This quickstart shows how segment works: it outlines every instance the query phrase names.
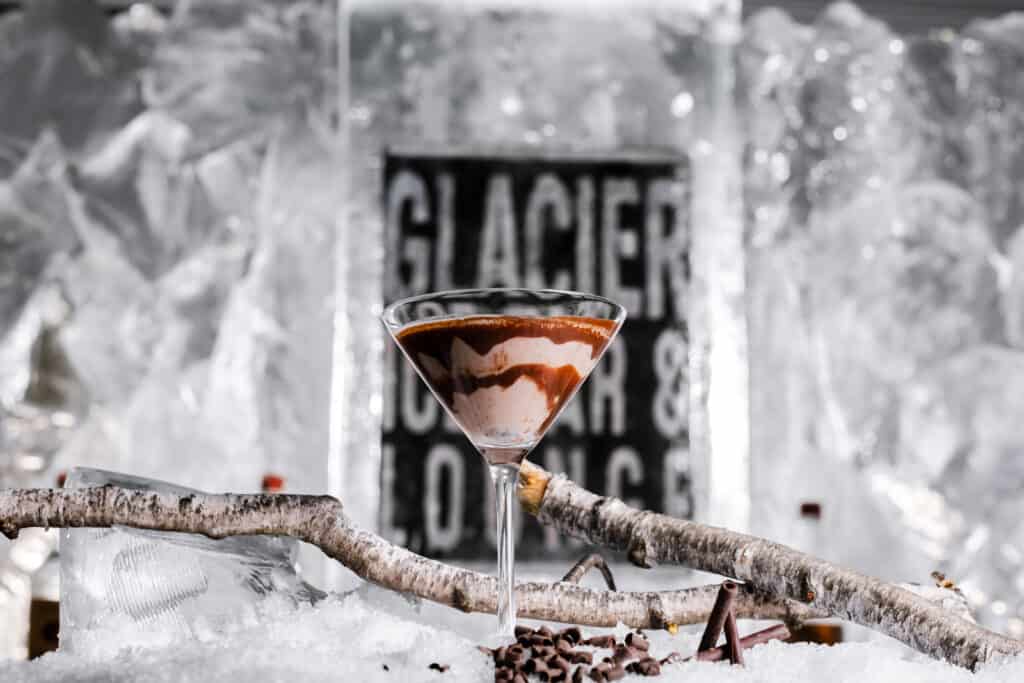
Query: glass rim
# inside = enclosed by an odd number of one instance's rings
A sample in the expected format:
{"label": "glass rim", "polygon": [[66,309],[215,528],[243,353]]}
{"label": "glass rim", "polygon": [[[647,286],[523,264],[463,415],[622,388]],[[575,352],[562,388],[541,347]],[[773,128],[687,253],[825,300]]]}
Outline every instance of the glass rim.
{"label": "glass rim", "polygon": [[600,295],[571,290],[562,290],[549,288],[508,287],[506,288],[467,288],[435,291],[403,298],[394,301],[385,307],[380,317],[383,322],[390,327],[394,324],[389,318],[394,311],[404,306],[433,300],[443,296],[452,296],[482,294],[516,294],[549,295],[561,296],[573,299],[592,301],[609,305],[617,312],[613,319],[619,326],[625,321],[627,314],[626,307],[612,300]]}

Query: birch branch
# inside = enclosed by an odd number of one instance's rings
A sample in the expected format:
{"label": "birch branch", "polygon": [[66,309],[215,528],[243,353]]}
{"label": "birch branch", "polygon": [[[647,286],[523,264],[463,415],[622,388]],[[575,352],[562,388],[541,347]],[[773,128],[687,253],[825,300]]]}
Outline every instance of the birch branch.
{"label": "birch branch", "polygon": [[[297,538],[314,545],[364,579],[381,586],[469,612],[495,613],[498,587],[494,577],[454,567],[425,558],[354,526],[338,500],[325,496],[279,495],[185,495],[134,491],[105,485],[99,488],[0,490],[0,532],[14,538],[19,529],[33,527],[104,527],[119,526],[200,534],[213,538],[241,535],[279,535]],[[553,583],[520,583],[516,590],[519,617],[593,626],[613,626],[620,622],[635,628],[663,628],[706,621],[719,586],[659,592],[616,592],[591,590],[569,582]],[[798,622],[822,616],[820,612],[794,601],[765,598],[750,589],[736,598],[738,617]]]}
{"label": "birch branch", "polygon": [[520,502],[541,521],[570,536],[613,549],[626,551],[631,562],[645,568],[658,563],[673,563],[742,580],[760,593],[804,603],[828,614],[878,630],[925,654],[971,669],[999,655],[1024,654],[1024,643],[985,629],[955,615],[901,587],[839,567],[774,542],[723,529],[631,508],[616,498],[601,497],[527,462],[521,471]]}

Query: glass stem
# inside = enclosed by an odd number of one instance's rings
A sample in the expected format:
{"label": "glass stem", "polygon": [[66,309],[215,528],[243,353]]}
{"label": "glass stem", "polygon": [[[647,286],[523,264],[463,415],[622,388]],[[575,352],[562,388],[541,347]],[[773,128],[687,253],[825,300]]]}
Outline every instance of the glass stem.
{"label": "glass stem", "polygon": [[498,635],[513,637],[516,621],[516,610],[514,590],[514,540],[513,517],[515,501],[515,492],[519,467],[512,465],[492,465],[490,469],[495,488],[499,582],[497,601]]}

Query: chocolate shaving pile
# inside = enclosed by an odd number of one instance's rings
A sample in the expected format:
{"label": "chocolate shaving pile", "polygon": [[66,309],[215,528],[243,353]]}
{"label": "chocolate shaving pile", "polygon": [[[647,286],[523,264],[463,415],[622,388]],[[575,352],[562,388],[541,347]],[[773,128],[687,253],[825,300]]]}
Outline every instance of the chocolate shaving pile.
{"label": "chocolate shaving pile", "polygon": [[[602,682],[619,680],[629,672],[651,677],[660,674],[660,663],[648,654],[649,642],[641,633],[629,633],[621,643],[612,635],[584,639],[579,628],[571,627],[556,633],[545,626],[536,629],[520,626],[515,631],[517,641],[513,644],[495,649],[480,648],[492,657],[496,666],[495,682],[526,683],[530,675],[542,681],[579,683],[586,679]],[[611,654],[595,663],[595,653],[579,648],[584,647],[611,650]]]}
{"label": "chocolate shaving pile", "polygon": [[[733,602],[739,586],[728,580],[722,586],[695,656],[685,659],[676,651],[659,660],[649,655],[650,643],[640,631],[631,632],[620,642],[612,634],[584,639],[580,628],[572,627],[555,633],[544,625],[537,629],[521,626],[515,628],[516,643],[494,649],[483,647],[478,648],[494,659],[496,683],[527,683],[530,676],[554,683],[580,683],[585,679],[601,682],[620,680],[628,673],[646,676],[660,676],[662,665],[696,659],[700,661],[719,661],[727,658],[733,664],[743,665],[742,650],[776,639],[784,640],[791,636],[786,626],[780,624],[742,638],[738,637]],[[595,664],[594,652],[578,649],[582,646],[610,650],[612,655],[603,657]],[[717,647],[717,642],[724,629],[726,644]]]}

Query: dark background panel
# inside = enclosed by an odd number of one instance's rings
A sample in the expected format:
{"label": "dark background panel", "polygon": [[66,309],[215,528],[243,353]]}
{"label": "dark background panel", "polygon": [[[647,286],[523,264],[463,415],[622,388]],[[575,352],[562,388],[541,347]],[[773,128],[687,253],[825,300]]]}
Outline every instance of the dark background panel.
{"label": "dark background panel", "polygon": [[[407,240],[426,238],[431,244],[428,285],[420,292],[388,281],[386,292],[420,293],[435,289],[436,241],[439,229],[440,179],[442,172],[454,179],[452,276],[454,288],[477,286],[477,263],[488,186],[499,173],[510,178],[521,278],[525,259],[525,215],[530,191],[543,173],[556,177],[568,191],[573,214],[567,230],[546,229],[542,250],[546,273],[576,269],[575,239],[587,223],[578,216],[579,183],[593,184],[590,232],[594,248],[587,265],[601,294],[602,184],[607,178],[628,178],[638,182],[639,202],[621,207],[619,223],[635,230],[636,258],[620,258],[622,284],[643,290],[646,280],[644,232],[646,187],[654,180],[669,179],[683,186],[683,229],[689,231],[687,160],[658,158],[565,159],[404,154],[387,154],[384,169],[384,203],[398,173],[412,171],[426,187],[429,219],[415,224],[408,209],[401,212],[398,226],[388,226],[400,236],[390,257],[402,260]],[[666,510],[665,454],[671,449],[688,449],[686,426],[671,435],[662,434],[654,420],[655,403],[685,396],[685,385],[674,385],[675,393],[658,389],[686,370],[687,321],[668,304],[659,320],[639,315],[628,320],[618,340],[566,411],[530,458],[537,463],[568,475],[594,491],[615,493],[634,504],[657,510]],[[442,420],[443,411],[398,352],[390,349],[388,405],[395,417],[393,427],[385,429],[384,442],[393,460],[386,466],[391,519],[385,521],[412,550],[440,557],[492,559],[494,553],[490,485],[482,460],[461,433]],[[521,558],[549,558],[579,553],[579,548],[541,528],[533,519],[523,519],[518,553]],[[449,537],[443,548],[427,542],[427,524],[441,522],[450,522],[453,502],[461,510],[460,535]],[[657,360],[658,339],[671,334],[676,367],[666,372],[665,359]],[[674,474],[672,499],[692,497],[689,481]],[[617,367],[625,367],[621,383],[607,382],[608,391],[598,391],[598,375],[607,376]],[[436,416],[416,426],[411,419],[415,406]],[[392,267],[388,277],[407,278],[410,271]],[[613,405],[621,409],[622,422],[613,430]],[[664,208],[660,216],[672,225],[673,209]],[[681,264],[688,281],[689,262]],[[611,476],[619,482],[610,492]]]}

